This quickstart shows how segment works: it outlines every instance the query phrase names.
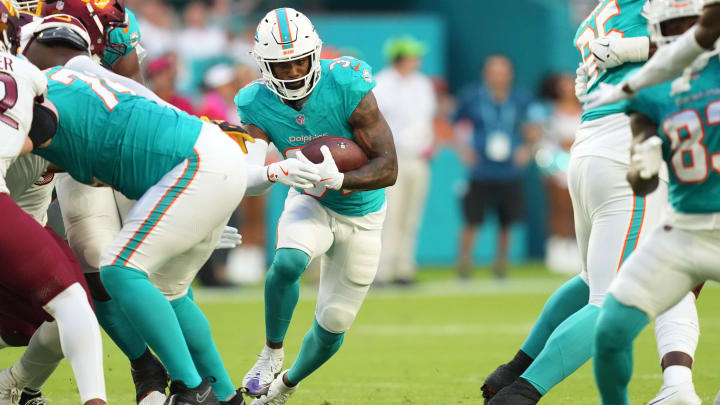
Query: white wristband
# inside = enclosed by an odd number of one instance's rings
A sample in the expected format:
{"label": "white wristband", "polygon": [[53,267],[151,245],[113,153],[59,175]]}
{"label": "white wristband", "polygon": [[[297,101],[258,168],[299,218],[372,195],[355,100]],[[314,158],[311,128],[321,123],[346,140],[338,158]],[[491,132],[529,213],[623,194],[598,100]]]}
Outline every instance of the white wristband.
{"label": "white wristband", "polygon": [[648,60],[650,41],[648,36],[642,36],[640,37],[634,37],[624,38],[617,40],[614,47],[614,51],[623,62],[643,62]]}

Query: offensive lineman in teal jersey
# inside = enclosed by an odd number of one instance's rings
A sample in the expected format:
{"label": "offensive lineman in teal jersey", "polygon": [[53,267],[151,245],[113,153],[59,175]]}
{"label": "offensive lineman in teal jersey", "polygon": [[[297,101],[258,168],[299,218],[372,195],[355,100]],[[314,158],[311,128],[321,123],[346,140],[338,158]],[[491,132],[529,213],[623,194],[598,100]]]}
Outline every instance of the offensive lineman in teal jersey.
{"label": "offensive lineman in teal jersey", "polygon": [[[207,259],[227,219],[242,198],[247,181],[244,156],[238,145],[216,127],[184,113],[137,96],[130,89],[110,80],[56,66],[47,72],[50,83],[47,98],[55,107],[59,121],[57,130],[49,145],[35,152],[65,170],[78,181],[88,184],[96,180],[109,185],[138,202],[126,219],[120,232],[103,253],[101,260],[101,277],[106,290],[168,369],[173,380],[170,391],[177,404],[218,404],[218,397],[225,403],[242,404],[242,397],[236,393],[212,340],[207,320],[188,295],[189,286],[198,268],[187,263],[202,263]],[[198,206],[213,207],[199,219],[192,213]]]}
{"label": "offensive lineman in teal jersey", "polygon": [[[632,123],[633,136],[632,163],[627,177],[636,193],[642,195],[653,192],[660,181],[658,175],[664,159],[669,170],[669,201],[671,206],[664,221],[623,265],[617,278],[612,284],[599,315],[595,340],[595,377],[604,405],[623,405],[629,403],[627,387],[632,375],[632,345],[635,338],[649,321],[683,299],[694,286],[709,279],[720,280],[716,261],[720,253],[720,161],[717,157],[720,151],[720,90],[717,79],[720,74],[720,63],[716,51],[701,55],[693,64],[692,72],[675,80],[640,91],[627,107]],[[694,24],[701,12],[700,0],[664,0],[653,2],[651,12],[651,38],[660,46],[666,46]]]}
{"label": "offensive lineman in teal jersey", "polygon": [[[351,326],[377,271],[385,209],[384,187],[394,184],[397,173],[397,160],[391,131],[379,111],[371,90],[375,85],[369,65],[359,60],[345,57],[333,60],[319,60],[321,42],[310,20],[304,15],[291,8],[279,8],[268,13],[258,25],[255,37],[254,53],[264,79],[250,84],[240,91],[235,99],[241,119],[258,144],[273,142],[283,155],[290,156],[313,138],[325,135],[341,136],[356,141],[368,155],[369,163],[356,170],[340,174],[327,147],[321,148],[325,160],[317,165],[322,179],[312,188],[290,190],[278,226],[277,251],[266,278],[265,291],[266,344],[256,363],[243,379],[243,390],[251,396],[259,396],[252,404],[284,405],[300,382],[327,361],[341,346],[344,334]],[[310,260],[322,256],[322,271],[314,322],[305,337],[298,357],[290,369],[282,372],[284,338],[299,296],[300,278]],[[308,162],[300,152],[297,159]]]}
{"label": "offensive lineman in teal jersey", "polygon": [[[117,345],[129,359],[138,405],[158,405],[164,401],[168,378],[166,370],[138,336],[133,327],[105,290],[100,279],[100,254],[120,230],[123,219],[134,203],[110,188],[91,187],[76,181],[65,174],[59,174],[54,177],[53,184],[43,187],[32,185],[39,192],[29,193],[33,198],[46,200],[45,204],[49,204],[53,185],[57,195],[56,203],[61,208],[65,234],[73,251],[79,259],[89,285],[98,321]],[[44,66],[66,65],[72,69],[99,73],[100,65],[139,83],[144,83],[139,63],[142,55],[142,50],[138,43],[140,36],[137,21],[130,10],[117,5],[117,1],[95,2],[85,2],[81,0],[52,1],[26,0],[14,0],[26,12],[34,16],[34,20],[23,27],[24,51],[27,56]],[[89,35],[89,44],[95,44],[92,48],[93,56],[72,59],[52,48],[37,46],[36,31],[46,17],[60,13],[67,13],[79,19]],[[39,396],[40,387],[24,387],[23,397]]]}
{"label": "offensive lineman in teal jersey", "polygon": [[[493,405],[520,405],[537,403],[542,396],[592,357],[592,335],[603,299],[620,265],[658,222],[663,211],[665,183],[661,183],[659,192],[646,198],[634,195],[625,178],[629,161],[628,151],[632,137],[628,118],[624,114],[624,104],[620,103],[585,111],[572,148],[568,173],[569,189],[573,204],[576,234],[582,261],[581,274],[567,282],[550,297],[521,348],[510,362],[502,365],[488,376],[482,388],[484,397]],[[648,57],[650,46],[645,15],[646,0],[602,0],[578,29],[575,44],[582,58],[581,72],[590,92],[596,91],[602,83],[618,83]],[[688,296],[675,310],[658,319],[656,326],[658,346],[664,371],[660,399],[671,389],[690,404],[697,399],[692,383],[690,369],[699,333],[693,297]]]}

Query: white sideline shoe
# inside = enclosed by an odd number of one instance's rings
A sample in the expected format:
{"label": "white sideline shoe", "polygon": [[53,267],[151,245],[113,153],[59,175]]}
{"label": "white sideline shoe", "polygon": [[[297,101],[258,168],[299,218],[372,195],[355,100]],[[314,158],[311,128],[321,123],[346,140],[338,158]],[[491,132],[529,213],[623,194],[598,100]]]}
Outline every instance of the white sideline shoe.
{"label": "white sideline shoe", "polygon": [[671,386],[663,386],[657,396],[647,404],[649,405],[701,405],[702,402],[695,392],[694,385],[690,382]]}
{"label": "white sideline shoe", "polygon": [[283,349],[272,349],[267,346],[265,346],[259,355],[257,361],[243,379],[242,386],[242,391],[248,395],[257,397],[266,394],[272,382],[282,369],[284,357],[284,353]]}
{"label": "white sideline shoe", "polygon": [[254,400],[250,405],[284,405],[292,394],[299,388],[299,384],[292,387],[287,387],[283,381],[283,377],[287,374],[288,370],[285,370],[274,379],[270,385],[267,394]]}
{"label": "white sideline shoe", "polygon": [[17,386],[17,382],[11,371],[12,367],[0,370],[0,405],[16,405],[19,403],[21,388]]}

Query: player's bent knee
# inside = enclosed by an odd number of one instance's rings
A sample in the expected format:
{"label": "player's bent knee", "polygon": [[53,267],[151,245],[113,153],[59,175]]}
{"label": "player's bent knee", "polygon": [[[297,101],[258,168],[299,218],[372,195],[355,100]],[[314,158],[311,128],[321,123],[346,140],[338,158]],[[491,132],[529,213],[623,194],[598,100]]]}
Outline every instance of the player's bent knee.
{"label": "player's bent knee", "polygon": [[55,312],[63,306],[69,303],[73,305],[89,305],[88,299],[84,288],[77,282],[75,282],[50,300],[45,306],[46,310],[52,315],[54,316]]}
{"label": "player's bent knee", "polygon": [[284,248],[278,250],[275,255],[269,272],[268,277],[278,277],[287,280],[298,280],[306,268],[309,261],[308,255],[304,252],[297,249],[290,249]]}
{"label": "player's bent knee", "polygon": [[338,306],[327,306],[319,311],[317,319],[319,325],[324,329],[332,333],[339,334],[348,331],[356,316],[356,312],[349,309]]}

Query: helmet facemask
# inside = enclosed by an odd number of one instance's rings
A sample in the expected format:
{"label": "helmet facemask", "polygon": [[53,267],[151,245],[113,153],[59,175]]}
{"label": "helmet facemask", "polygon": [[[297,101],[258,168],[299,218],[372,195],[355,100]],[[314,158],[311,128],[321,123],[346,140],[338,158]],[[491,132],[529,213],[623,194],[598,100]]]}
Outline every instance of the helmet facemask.
{"label": "helmet facemask", "polygon": [[[303,98],[310,94],[320,79],[321,69],[319,58],[321,45],[319,44],[316,49],[305,54],[299,55],[283,60],[272,60],[266,59],[256,56],[257,62],[260,68],[262,76],[268,88],[282,98],[289,100],[298,100]],[[310,58],[308,73],[302,77],[284,80],[277,77],[273,69],[272,65],[276,63],[280,63],[303,59],[304,58]],[[295,83],[301,83],[297,87]]]}
{"label": "helmet facemask", "polygon": [[659,47],[669,44],[679,37],[686,30],[682,27],[688,27],[694,24],[697,20],[702,12],[702,5],[700,0],[656,0],[651,4],[650,12],[648,18],[648,30],[651,41],[655,43]]}

